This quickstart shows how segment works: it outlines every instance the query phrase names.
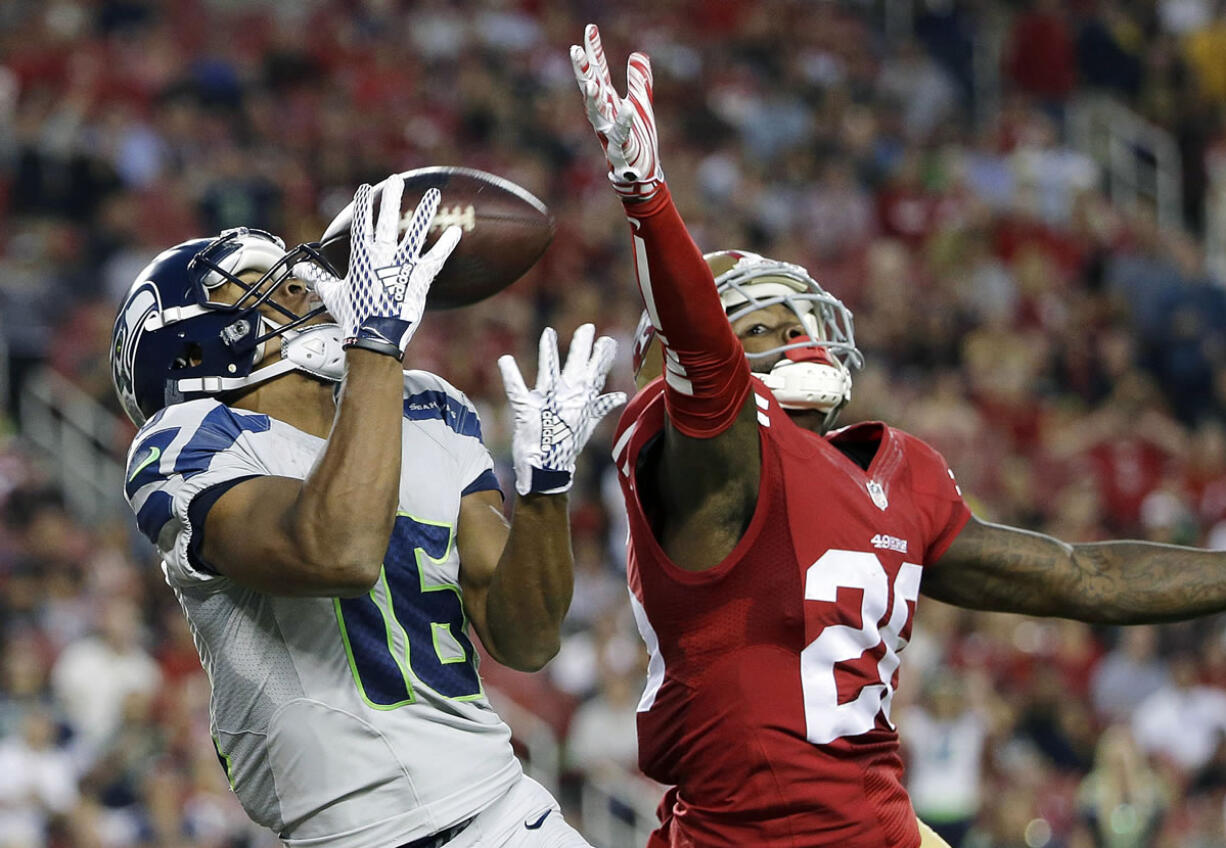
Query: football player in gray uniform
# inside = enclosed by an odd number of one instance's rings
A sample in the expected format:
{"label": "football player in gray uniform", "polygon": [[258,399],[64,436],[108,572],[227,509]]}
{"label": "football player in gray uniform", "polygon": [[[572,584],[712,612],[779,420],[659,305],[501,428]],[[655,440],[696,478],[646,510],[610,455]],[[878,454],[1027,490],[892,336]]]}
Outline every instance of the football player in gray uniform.
{"label": "football player in gray uniform", "polygon": [[428,191],[398,241],[402,181],[390,177],[376,224],[369,185],[357,191],[349,273],[341,280],[323,270],[310,246],[289,251],[271,234],[243,229],[184,243],[161,254],[138,276],[118,314],[112,348],[113,380],[124,407],[140,428],[129,453],[126,492],[142,532],[159,548],[166,578],[183,607],[212,686],[211,731],[231,785],[249,816],[291,846],[324,848],[433,848],[437,846],[586,846],[546,790],[524,775],[510,745],[510,731],[486,701],[470,631],[474,629],[491,656],[514,669],[537,670],[556,653],[573,582],[566,497],[578,454],[599,420],[625,396],[600,394],[616,345],[586,324],[576,332],[563,368],[552,328],[542,335],[536,386],[528,390],[512,358],[499,360],[514,417],[513,449],[517,496],[509,524],[475,408],[465,395],[432,373],[401,370],[404,352],[423,315],[427,291],[461,235],[453,226],[424,254],[421,249],[440,194]]}

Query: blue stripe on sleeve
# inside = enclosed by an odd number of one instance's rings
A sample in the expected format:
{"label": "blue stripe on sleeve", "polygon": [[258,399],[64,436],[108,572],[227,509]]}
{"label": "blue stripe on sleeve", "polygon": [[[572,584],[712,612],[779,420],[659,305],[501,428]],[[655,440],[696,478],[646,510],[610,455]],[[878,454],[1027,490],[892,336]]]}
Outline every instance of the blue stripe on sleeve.
{"label": "blue stripe on sleeve", "polygon": [[464,488],[461,493],[461,497],[475,492],[493,490],[498,491],[501,496],[503,494],[498,480],[492,469],[486,469]]}
{"label": "blue stripe on sleeve", "polygon": [[404,402],[404,418],[411,420],[422,420],[437,419],[442,421],[456,433],[482,440],[482,435],[479,417],[476,413],[461,401],[440,390],[427,390],[410,395]]}
{"label": "blue stripe on sleeve", "polygon": [[173,470],[182,475],[185,479],[207,470],[216,454],[231,447],[243,431],[252,432],[264,432],[270,430],[270,418],[266,415],[237,412],[224,406],[218,406],[206,415],[200,426],[180,452]]}
{"label": "blue stripe on sleeve", "polygon": [[140,488],[160,479],[161,456],[181,430],[176,427],[157,432],[145,439],[133,453],[126,474],[125,492],[130,500],[135,497]]}
{"label": "blue stripe on sleeve", "polygon": [[171,518],[173,500],[170,494],[162,491],[153,491],[138,511],[136,516],[138,527],[142,534],[152,542],[156,544],[158,536],[162,528]]}

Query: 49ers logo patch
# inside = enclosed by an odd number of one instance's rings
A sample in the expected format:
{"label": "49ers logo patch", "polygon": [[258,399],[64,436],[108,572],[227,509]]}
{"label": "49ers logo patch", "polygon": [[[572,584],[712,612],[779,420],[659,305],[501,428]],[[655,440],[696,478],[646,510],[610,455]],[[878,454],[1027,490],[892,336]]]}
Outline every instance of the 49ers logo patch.
{"label": "49ers logo patch", "polygon": [[904,554],[907,553],[907,540],[884,534],[875,534],[871,540],[871,544],[874,548],[896,551]]}

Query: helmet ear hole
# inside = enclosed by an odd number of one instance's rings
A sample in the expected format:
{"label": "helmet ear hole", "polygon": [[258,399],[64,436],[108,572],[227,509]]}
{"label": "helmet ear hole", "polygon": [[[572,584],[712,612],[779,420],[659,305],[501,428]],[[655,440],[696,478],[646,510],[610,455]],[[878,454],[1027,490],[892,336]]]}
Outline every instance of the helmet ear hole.
{"label": "helmet ear hole", "polygon": [[203,364],[203,350],[199,344],[194,342],[186,345],[183,350],[173,361],[171,367],[172,371],[182,370],[191,367],[197,367]]}

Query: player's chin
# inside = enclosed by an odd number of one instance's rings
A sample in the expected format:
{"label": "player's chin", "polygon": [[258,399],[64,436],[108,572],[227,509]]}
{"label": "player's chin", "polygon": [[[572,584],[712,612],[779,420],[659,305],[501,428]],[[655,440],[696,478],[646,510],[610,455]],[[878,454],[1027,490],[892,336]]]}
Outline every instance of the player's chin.
{"label": "player's chin", "polygon": [[766,357],[749,358],[751,372],[755,374],[768,374],[779,361],[784,357],[781,353]]}

